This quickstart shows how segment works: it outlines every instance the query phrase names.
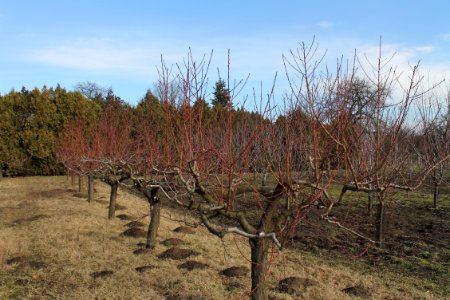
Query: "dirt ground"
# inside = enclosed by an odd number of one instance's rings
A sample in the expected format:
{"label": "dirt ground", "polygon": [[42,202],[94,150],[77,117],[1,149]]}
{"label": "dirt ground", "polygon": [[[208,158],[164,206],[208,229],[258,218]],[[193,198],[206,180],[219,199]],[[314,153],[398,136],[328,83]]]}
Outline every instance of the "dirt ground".
{"label": "dirt ground", "polygon": [[[107,220],[108,186],[96,181],[95,203],[88,203],[66,177],[29,177],[25,178],[5,178],[0,181],[0,299],[248,299],[250,283],[249,243],[243,238],[230,235],[221,240],[211,235],[201,226],[191,226],[197,222],[187,215],[165,207],[158,239],[161,243],[152,251],[143,251],[141,244],[146,238],[126,236],[122,233],[136,225],[145,231],[149,221],[147,203],[140,199],[123,191],[119,192],[118,202],[121,206],[113,220]],[[388,237],[385,250],[370,249],[365,251],[365,244],[348,236],[333,228],[313,226],[313,216],[300,228],[293,247],[271,254],[272,264],[266,279],[272,299],[439,299],[448,298],[449,261],[449,198],[443,199],[447,204],[437,211],[429,210],[424,200],[415,207],[416,201],[402,199],[391,201],[403,209],[391,211],[388,220]],[[300,289],[290,295],[281,283],[294,276],[299,278]],[[352,205],[342,205],[335,213],[347,214],[350,209],[363,210],[363,200]],[[370,235],[371,228],[362,216],[358,224]],[[179,229],[180,225],[190,229]]]}
{"label": "dirt ground", "polygon": [[[430,191],[412,192],[399,192],[392,195],[387,200],[384,244],[382,248],[368,247],[367,241],[357,238],[333,227],[316,221],[319,212],[308,216],[307,220],[303,222],[292,242],[293,247],[318,255],[333,257],[345,262],[349,258],[358,258],[357,262],[360,266],[374,272],[385,270],[401,276],[406,276],[412,285],[425,292],[430,291],[446,298],[450,293],[450,194],[448,189],[442,189],[438,209],[432,209],[432,196]],[[345,225],[370,238],[374,238],[376,206],[374,206],[372,216],[367,213],[367,195],[363,193],[355,193],[346,200],[344,204],[334,209],[332,214]]]}

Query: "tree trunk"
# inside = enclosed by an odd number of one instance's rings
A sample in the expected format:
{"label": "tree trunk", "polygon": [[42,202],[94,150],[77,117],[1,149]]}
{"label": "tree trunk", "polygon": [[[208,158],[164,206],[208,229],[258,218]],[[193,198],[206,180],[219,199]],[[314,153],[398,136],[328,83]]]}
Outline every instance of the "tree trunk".
{"label": "tree trunk", "polygon": [[89,174],[88,177],[88,202],[92,202],[93,201],[94,189],[94,178],[93,174]]}
{"label": "tree trunk", "polygon": [[78,192],[81,193],[82,189],[82,177],[80,174],[78,177]]}
{"label": "tree trunk", "polygon": [[267,300],[268,296],[265,276],[266,276],[268,261],[268,251],[270,246],[271,240],[263,238],[265,239],[249,239],[251,250],[251,279],[252,283],[251,292],[251,300]]}
{"label": "tree trunk", "polygon": [[385,212],[385,206],[384,201],[380,200],[378,206],[377,210],[376,223],[376,230],[375,237],[379,247],[382,247],[384,238],[384,234]]}
{"label": "tree trunk", "polygon": [[155,247],[157,243],[157,234],[160,222],[161,201],[157,200],[158,201],[154,201],[153,205],[150,205],[150,218],[151,218],[148,229],[147,235],[146,248],[150,248],[151,249],[155,248]]}
{"label": "tree trunk", "polygon": [[110,195],[110,199],[108,215],[108,219],[112,219],[115,215],[116,201],[117,196],[118,184],[117,182],[113,182],[115,183],[110,183],[111,189]]}
{"label": "tree trunk", "polygon": [[72,173],[71,178],[71,187],[73,188],[75,185],[75,177]]}
{"label": "tree trunk", "polygon": [[439,186],[438,182],[435,181],[434,184],[433,202],[433,208],[436,209],[438,208],[438,202],[439,190]]}
{"label": "tree trunk", "polygon": [[267,185],[267,181],[268,173],[265,169],[264,171],[262,180],[262,184],[261,182],[262,187],[265,187]]}
{"label": "tree trunk", "polygon": [[368,214],[370,218],[372,216],[373,200],[373,194],[374,193],[370,192],[368,194]]}
{"label": "tree trunk", "polygon": [[157,195],[159,188],[152,188],[150,189],[139,186],[138,189],[143,193],[147,200],[149,204],[150,210],[150,222],[148,228],[147,236],[146,247],[152,249],[156,247],[157,241],[157,233],[159,228],[160,222],[160,213],[162,204],[158,198]]}

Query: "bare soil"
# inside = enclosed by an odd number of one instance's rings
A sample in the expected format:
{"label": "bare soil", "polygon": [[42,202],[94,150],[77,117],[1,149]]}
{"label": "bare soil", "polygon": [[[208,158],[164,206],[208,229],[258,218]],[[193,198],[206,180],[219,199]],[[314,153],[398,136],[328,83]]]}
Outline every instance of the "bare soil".
{"label": "bare soil", "polygon": [[[443,297],[449,297],[450,293],[450,194],[444,192],[440,197],[440,208],[432,209],[432,194],[425,190],[420,192],[410,193],[401,192],[391,195],[386,201],[385,239],[381,248],[373,246],[365,240],[356,237],[334,226],[319,221],[320,209],[308,215],[300,227],[296,235],[290,242],[291,246],[316,255],[328,257],[347,265],[349,261],[353,261],[370,272],[377,272],[384,271],[406,277],[411,284],[424,291],[431,291]],[[376,202],[373,207],[373,214],[369,216],[367,206],[367,195],[363,193],[354,193],[340,206],[335,208],[331,214],[344,225],[355,230],[369,238],[374,238],[375,228]]]}

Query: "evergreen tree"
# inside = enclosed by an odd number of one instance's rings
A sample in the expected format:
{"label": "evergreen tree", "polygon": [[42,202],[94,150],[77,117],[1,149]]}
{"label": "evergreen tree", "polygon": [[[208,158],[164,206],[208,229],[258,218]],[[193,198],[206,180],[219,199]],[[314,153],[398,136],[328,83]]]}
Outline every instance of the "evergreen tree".
{"label": "evergreen tree", "polygon": [[55,143],[64,128],[73,120],[80,117],[89,122],[94,122],[101,109],[98,105],[82,96],[79,92],[68,92],[58,85],[56,89],[44,87],[40,90],[36,88],[30,91],[24,88],[20,92],[12,91],[0,98],[0,137],[2,141],[0,148],[0,164],[5,174],[30,175],[51,175],[60,174],[64,171],[61,164],[57,162],[55,151]]}
{"label": "evergreen tree", "polygon": [[227,87],[226,83],[223,79],[219,79],[216,83],[215,86],[213,94],[214,94],[214,98],[212,100],[212,106],[216,109],[219,105],[223,107],[226,107],[231,100],[231,97],[229,89]]}

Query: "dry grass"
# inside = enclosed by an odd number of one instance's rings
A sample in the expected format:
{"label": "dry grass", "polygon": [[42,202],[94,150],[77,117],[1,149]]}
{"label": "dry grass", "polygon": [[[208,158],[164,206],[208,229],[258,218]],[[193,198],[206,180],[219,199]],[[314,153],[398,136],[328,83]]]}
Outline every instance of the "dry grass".
{"label": "dry grass", "polygon": [[[150,253],[135,256],[132,252],[138,248],[137,243],[144,240],[119,235],[128,228],[124,226],[128,221],[117,219],[107,220],[108,186],[96,181],[96,202],[90,204],[76,196],[65,177],[34,177],[28,178],[3,179],[0,184],[0,299],[43,298],[58,299],[247,299],[250,282],[250,277],[233,279],[222,277],[219,272],[230,266],[250,266],[247,240],[234,236],[227,236],[223,241],[208,234],[205,228],[198,226],[194,235],[176,233],[172,231],[182,224],[178,220],[192,220],[175,212],[164,211],[159,236],[160,241],[173,237],[183,239],[186,243],[183,247],[200,252],[199,256],[188,258],[206,264],[208,268],[190,271],[176,267],[186,261],[161,260],[156,257],[168,248],[160,244]],[[398,283],[389,275],[368,274],[363,270],[340,266],[294,250],[286,250],[275,257],[267,279],[271,295],[277,299],[295,299],[277,291],[278,281],[289,276],[296,276],[316,280],[318,284],[307,288],[301,295],[297,295],[296,299],[355,299],[341,290],[359,284],[370,289],[371,299],[436,299],[433,295],[418,291],[403,283]],[[148,225],[147,204],[140,199],[121,191],[117,202],[128,209],[117,212],[133,216]],[[95,278],[94,272],[111,271],[108,276]],[[150,266],[145,272],[136,272],[135,267]]]}

